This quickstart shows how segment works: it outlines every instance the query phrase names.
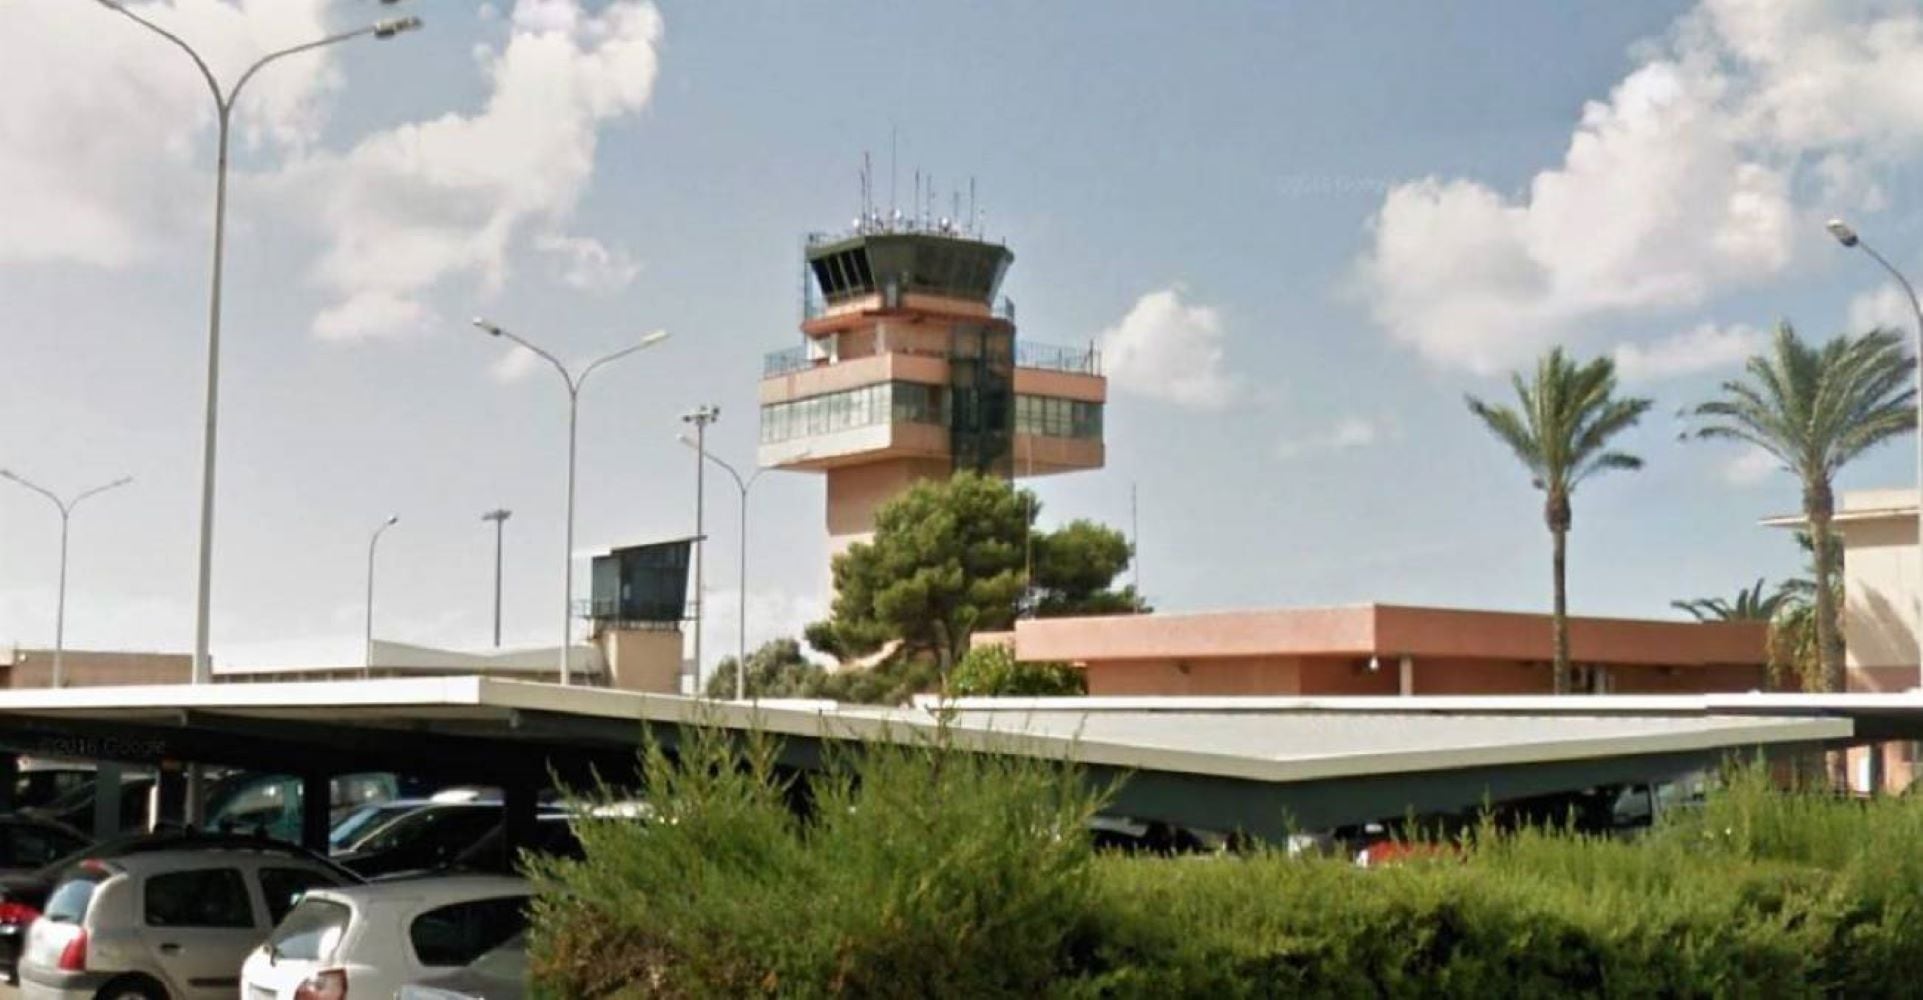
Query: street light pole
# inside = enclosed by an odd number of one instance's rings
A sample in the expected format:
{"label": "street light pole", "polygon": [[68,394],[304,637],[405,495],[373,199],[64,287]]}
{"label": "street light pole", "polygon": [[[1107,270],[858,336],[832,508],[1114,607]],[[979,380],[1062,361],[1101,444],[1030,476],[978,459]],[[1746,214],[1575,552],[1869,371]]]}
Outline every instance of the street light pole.
{"label": "street light pole", "polygon": [[60,554],[56,607],[55,640],[51,673],[51,687],[64,687],[64,618],[68,571],[68,546],[71,515],[80,503],[90,497],[132,483],[131,477],[124,477],[79,493],[69,500],[62,500],[58,495],[6,469],[0,469],[0,476],[42,496],[54,504],[61,517]]}
{"label": "street light pole", "polygon": [[736,700],[746,700],[746,616],[748,568],[748,501],[751,488],[769,468],[759,468],[745,480],[733,465],[699,447],[698,443],[684,435],[677,438],[682,444],[695,449],[708,461],[712,462],[729,474],[740,493],[739,557],[738,648],[736,678]]}
{"label": "street light pole", "polygon": [[378,543],[384,532],[398,523],[398,515],[391,515],[371,536],[368,550],[367,573],[367,587],[365,621],[365,656],[364,677],[371,677],[374,664],[373,621],[375,570],[375,556]]}
{"label": "street light pole", "polygon": [[[210,619],[213,517],[214,511],[225,210],[232,110],[242,89],[265,65],[285,57],[366,36],[383,39],[420,28],[423,22],[417,17],[383,20],[369,26],[272,52],[256,60],[240,75],[232,87],[225,92],[201,56],[182,39],[123,6],[118,0],[96,0],[100,5],[122,15],[161,36],[188,55],[205,81],[215,103],[218,140],[204,417],[196,599],[195,638],[192,679],[195,684],[210,682]],[[396,0],[381,0],[386,5]]]}
{"label": "street light pole", "polygon": [[1917,518],[1919,555],[1916,600],[1913,610],[1914,637],[1919,645],[1919,685],[1923,687],[1923,307],[1914,288],[1905,276],[1887,259],[1868,244],[1843,220],[1833,218],[1827,225],[1828,230],[1844,247],[1861,249],[1885,269],[1908,297],[1917,323],[1916,345],[1918,426],[1916,439],[1918,508]]}
{"label": "street light pole", "polygon": [[501,644],[502,577],[502,552],[504,523],[513,513],[509,510],[504,508],[490,511],[482,515],[482,520],[494,522],[496,530],[496,545],[494,575],[493,629],[493,644],[498,649]]}
{"label": "street light pole", "polygon": [[703,579],[705,559],[704,500],[705,464],[705,428],[719,419],[720,411],[717,406],[704,404],[682,416],[683,421],[694,426],[697,457],[694,602],[693,629],[693,658],[697,687],[702,675],[702,636],[705,606],[704,584]]}
{"label": "street light pole", "polygon": [[586,365],[577,376],[551,354],[498,325],[477,317],[472,324],[489,335],[508,339],[545,360],[561,375],[569,395],[568,457],[566,479],[566,514],[565,519],[563,624],[558,660],[559,682],[565,686],[571,684],[570,650],[572,634],[572,594],[578,404],[580,390],[589,376],[601,366],[656,344],[667,338],[666,331],[655,331],[642,337],[639,342],[604,356]]}

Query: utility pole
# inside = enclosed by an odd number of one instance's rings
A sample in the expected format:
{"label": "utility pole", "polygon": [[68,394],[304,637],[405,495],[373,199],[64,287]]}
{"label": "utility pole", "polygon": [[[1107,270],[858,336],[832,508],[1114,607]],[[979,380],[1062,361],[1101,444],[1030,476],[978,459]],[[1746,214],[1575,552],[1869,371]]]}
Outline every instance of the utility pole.
{"label": "utility pole", "polygon": [[704,527],[705,475],[707,456],[705,449],[705,428],[719,419],[720,411],[718,406],[704,404],[683,415],[682,420],[695,428],[695,449],[697,453],[695,551],[695,572],[693,610],[693,654],[695,678],[698,688],[702,670],[702,633],[705,604],[703,586],[705,535]]}
{"label": "utility pole", "polygon": [[496,544],[494,574],[493,607],[493,646],[499,648],[501,644],[501,638],[503,562],[502,557],[504,522],[511,517],[513,511],[503,508],[489,511],[482,515],[483,522],[493,522],[496,530]]}

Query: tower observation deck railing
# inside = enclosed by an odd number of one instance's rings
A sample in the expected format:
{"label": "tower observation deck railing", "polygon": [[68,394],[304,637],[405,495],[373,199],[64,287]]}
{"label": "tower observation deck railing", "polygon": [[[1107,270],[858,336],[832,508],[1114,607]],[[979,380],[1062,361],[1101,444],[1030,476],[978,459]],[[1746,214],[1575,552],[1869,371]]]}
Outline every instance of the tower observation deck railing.
{"label": "tower observation deck railing", "polygon": [[[1094,376],[1102,375],[1100,350],[1093,346],[1074,347],[1037,343],[1019,339],[1015,346],[1014,368],[1053,371]],[[818,363],[826,364],[828,359],[811,356],[809,345],[804,344],[765,354],[763,378],[773,378],[809,369]],[[899,351],[895,353],[916,353],[911,351]]]}

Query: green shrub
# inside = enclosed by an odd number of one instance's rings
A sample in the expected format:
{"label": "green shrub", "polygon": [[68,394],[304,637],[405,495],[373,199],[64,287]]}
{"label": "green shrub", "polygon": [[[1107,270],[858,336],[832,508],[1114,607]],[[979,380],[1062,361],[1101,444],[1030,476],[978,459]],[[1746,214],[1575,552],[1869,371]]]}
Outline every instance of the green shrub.
{"label": "green shrub", "polygon": [[1758,768],[1738,773],[1706,803],[1632,843],[1543,828],[1504,833],[1485,823],[1438,857],[1375,870],[1260,851],[1241,857],[1165,859],[1091,855],[1083,826],[1100,799],[1071,768],[1055,763],[978,757],[939,740],[906,748],[869,747],[838,757],[812,788],[812,811],[801,817],[765,739],[736,744],[703,733],[676,759],[654,748],[644,762],[661,821],[642,833],[617,821],[589,820],[582,829],[588,860],[544,866],[533,947],[542,988],[565,997],[635,996],[1454,997],[1867,997],[1923,995],[1923,801],[1902,798],[1859,803],[1775,790]]}
{"label": "green shrub", "polygon": [[558,996],[1018,996],[1071,971],[1067,947],[1090,904],[1092,852],[1083,831],[1100,798],[1071,767],[957,751],[942,738],[903,747],[873,745],[836,756],[808,788],[812,808],[804,819],[791,808],[792,790],[774,766],[773,744],[757,737],[737,746],[714,732],[700,732],[677,758],[654,746],[644,754],[645,779],[659,819],[644,831],[618,820],[586,820],[579,826],[587,860],[541,864],[533,946],[537,979]]}
{"label": "green shrub", "polygon": [[1087,693],[1085,673],[1066,664],[1050,662],[1026,663],[1018,661],[1008,646],[997,643],[975,647],[959,661],[951,677],[950,694],[958,697],[981,696],[1028,697],[1083,695]]}

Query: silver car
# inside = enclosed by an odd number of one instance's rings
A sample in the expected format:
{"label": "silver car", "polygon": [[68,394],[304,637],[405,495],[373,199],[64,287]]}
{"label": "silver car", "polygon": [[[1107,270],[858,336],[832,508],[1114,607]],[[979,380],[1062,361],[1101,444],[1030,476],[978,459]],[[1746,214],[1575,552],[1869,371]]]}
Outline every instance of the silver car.
{"label": "silver car", "polygon": [[231,1000],[238,992],[241,963],[309,887],[339,885],[352,876],[318,862],[286,852],[240,848],[200,848],[85,861],[72,868],[54,887],[41,918],[30,928],[19,965],[21,996],[33,1000]]}

